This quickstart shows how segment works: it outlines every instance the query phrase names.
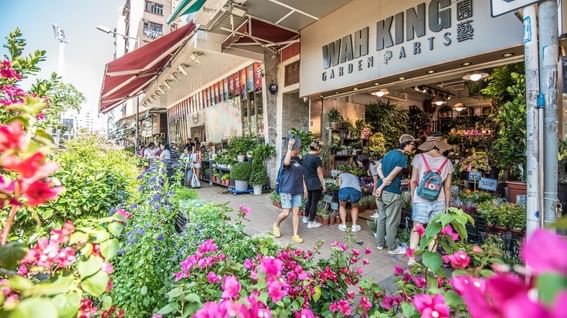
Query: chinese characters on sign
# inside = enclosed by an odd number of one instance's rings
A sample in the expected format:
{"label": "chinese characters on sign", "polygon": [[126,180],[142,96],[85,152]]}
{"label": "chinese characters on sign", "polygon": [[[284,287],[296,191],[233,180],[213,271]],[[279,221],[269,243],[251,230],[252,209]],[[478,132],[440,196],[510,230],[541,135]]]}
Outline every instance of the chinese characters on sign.
{"label": "chinese characters on sign", "polygon": [[461,42],[474,39],[474,29],[472,25],[473,21],[473,4],[472,0],[463,0],[458,2],[457,3],[457,21],[462,21],[457,24],[457,41]]}

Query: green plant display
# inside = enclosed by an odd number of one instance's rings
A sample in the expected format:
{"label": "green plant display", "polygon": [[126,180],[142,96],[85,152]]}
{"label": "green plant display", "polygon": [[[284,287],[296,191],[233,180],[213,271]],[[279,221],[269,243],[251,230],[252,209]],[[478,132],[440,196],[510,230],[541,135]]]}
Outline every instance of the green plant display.
{"label": "green plant display", "polygon": [[227,146],[227,151],[231,154],[232,158],[236,158],[237,155],[244,155],[253,150],[256,146],[257,142],[255,137],[247,136],[235,136],[230,139]]}
{"label": "green plant display", "polygon": [[291,131],[292,136],[298,137],[301,141],[301,153],[305,153],[309,151],[309,147],[314,138],[312,132],[308,131],[299,130],[295,128],[294,127]]}
{"label": "green plant display", "polygon": [[524,207],[514,204],[505,202],[503,203],[499,203],[495,201],[487,201],[479,205],[478,210],[480,214],[484,217],[487,223],[496,226],[511,229],[524,230],[526,225],[526,211]]}
{"label": "green plant display", "polygon": [[491,167],[489,163],[488,154],[485,152],[475,152],[463,160],[459,164],[459,171],[464,172],[468,172],[474,170],[481,171],[486,173],[490,171]]}
{"label": "green plant display", "polygon": [[408,113],[395,105],[390,103],[390,101],[384,102],[380,101],[380,102],[366,106],[365,113],[366,122],[372,125],[376,133],[381,133],[384,137],[386,141],[385,144],[386,149],[391,149],[397,147],[399,138],[403,134],[408,133]]}
{"label": "green plant display", "polygon": [[343,118],[340,112],[335,108],[334,108],[330,110],[327,116],[330,123],[337,123],[342,121],[343,119]]}
{"label": "green plant display", "polygon": [[231,180],[247,181],[249,180],[251,172],[251,165],[245,162],[241,162],[234,165],[233,164],[230,174]]}
{"label": "green plant display", "polygon": [[385,144],[386,144],[386,140],[383,134],[381,133],[375,133],[370,137],[369,142],[369,150],[372,154],[372,155],[378,157],[376,158],[380,158],[384,156],[387,150]]}

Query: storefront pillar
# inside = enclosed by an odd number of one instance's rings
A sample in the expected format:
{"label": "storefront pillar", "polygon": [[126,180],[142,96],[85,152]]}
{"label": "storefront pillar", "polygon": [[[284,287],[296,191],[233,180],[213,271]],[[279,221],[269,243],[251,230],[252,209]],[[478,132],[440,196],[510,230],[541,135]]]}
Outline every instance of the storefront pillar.
{"label": "storefront pillar", "polygon": [[[264,137],[267,143],[276,147],[277,152],[279,155],[279,151],[277,139],[278,134],[277,123],[278,108],[277,99],[278,101],[277,94],[272,94],[268,88],[273,83],[278,83],[278,60],[277,55],[275,58],[273,51],[265,49],[264,54],[264,70],[263,91],[265,110],[264,108],[265,124],[265,135]],[[267,163],[269,180],[271,180],[273,186],[275,183],[277,172],[278,157],[267,160]]]}
{"label": "storefront pillar", "polygon": [[545,224],[548,225],[555,222],[557,218],[558,190],[558,140],[557,91],[557,83],[558,75],[557,71],[558,57],[558,36],[557,13],[557,2],[554,0],[545,0],[540,3],[538,8],[539,20],[539,48],[541,62],[540,71],[540,88],[542,96],[545,100],[544,121],[544,140],[546,140],[544,148],[544,212]]}

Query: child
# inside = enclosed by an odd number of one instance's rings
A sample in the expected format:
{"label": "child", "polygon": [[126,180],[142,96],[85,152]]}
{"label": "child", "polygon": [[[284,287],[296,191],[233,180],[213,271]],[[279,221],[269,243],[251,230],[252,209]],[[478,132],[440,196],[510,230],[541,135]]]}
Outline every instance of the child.
{"label": "child", "polygon": [[362,196],[359,178],[351,173],[350,168],[348,171],[344,171],[338,176],[339,194],[339,205],[340,203],[339,212],[342,223],[337,227],[343,232],[347,230],[346,219],[346,206],[347,202],[351,203],[352,226],[351,231],[356,232],[360,231],[361,227],[357,224],[358,214],[358,203]]}

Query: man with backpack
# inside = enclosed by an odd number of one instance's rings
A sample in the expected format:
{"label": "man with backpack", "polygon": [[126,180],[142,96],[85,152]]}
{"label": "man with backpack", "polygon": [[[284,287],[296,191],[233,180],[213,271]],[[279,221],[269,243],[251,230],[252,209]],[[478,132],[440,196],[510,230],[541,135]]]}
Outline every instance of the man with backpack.
{"label": "man with backpack", "polygon": [[[453,168],[451,161],[442,154],[452,148],[446,143],[441,135],[435,134],[426,138],[426,141],[417,148],[423,152],[415,156],[412,162],[411,192],[412,202],[412,212],[413,228],[410,237],[410,248],[415,249],[419,243],[419,235],[415,228],[428,224],[434,216],[447,211],[451,198],[451,187]],[[416,263],[415,258],[411,257],[408,262],[408,266],[412,266]]]}

